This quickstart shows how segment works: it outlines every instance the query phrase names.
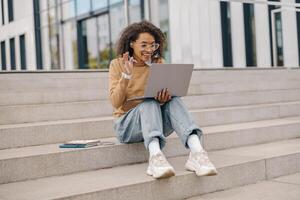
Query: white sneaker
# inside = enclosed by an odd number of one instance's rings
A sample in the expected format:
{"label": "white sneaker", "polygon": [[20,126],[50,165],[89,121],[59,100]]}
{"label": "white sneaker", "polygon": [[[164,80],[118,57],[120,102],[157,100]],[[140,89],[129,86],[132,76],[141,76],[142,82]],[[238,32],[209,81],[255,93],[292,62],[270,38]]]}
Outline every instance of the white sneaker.
{"label": "white sneaker", "polygon": [[161,178],[167,178],[175,175],[175,171],[173,167],[168,162],[163,154],[159,153],[159,154],[154,155],[149,158],[149,165],[147,170],[147,174],[153,176],[153,177],[158,179]]}
{"label": "white sneaker", "polygon": [[185,167],[187,170],[195,172],[197,176],[209,176],[216,175],[217,173],[217,171],[213,164],[210,161],[208,157],[207,152],[203,150],[203,151],[195,153],[190,152],[189,158],[188,159],[185,165]]}

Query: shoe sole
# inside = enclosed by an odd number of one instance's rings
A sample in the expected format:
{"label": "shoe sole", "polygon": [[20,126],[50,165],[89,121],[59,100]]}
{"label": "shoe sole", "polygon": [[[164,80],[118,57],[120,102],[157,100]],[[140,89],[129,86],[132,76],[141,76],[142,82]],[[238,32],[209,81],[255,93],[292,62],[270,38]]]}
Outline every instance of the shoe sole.
{"label": "shoe sole", "polygon": [[195,172],[197,176],[213,176],[218,174],[219,173],[215,170],[217,169],[208,169],[196,170],[194,166],[189,162],[187,162],[185,166],[185,168],[189,171]]}
{"label": "shoe sole", "polygon": [[155,174],[151,171],[153,170],[148,169],[147,172],[148,175],[153,176],[153,178],[159,179],[173,177],[171,176],[175,176],[175,174],[174,170],[170,169],[168,169],[161,174],[157,175],[153,175]]}

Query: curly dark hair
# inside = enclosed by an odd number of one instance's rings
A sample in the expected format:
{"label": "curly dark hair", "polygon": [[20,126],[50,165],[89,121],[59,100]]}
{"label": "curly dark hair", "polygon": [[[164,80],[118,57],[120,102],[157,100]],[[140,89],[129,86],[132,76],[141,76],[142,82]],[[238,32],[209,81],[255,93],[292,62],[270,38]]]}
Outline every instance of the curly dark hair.
{"label": "curly dark hair", "polygon": [[157,27],[151,23],[147,21],[141,21],[143,22],[134,23],[126,27],[122,32],[116,46],[116,51],[118,56],[121,56],[128,51],[130,56],[134,55],[133,54],[133,50],[130,46],[130,43],[135,41],[137,40],[140,33],[147,33],[151,34],[154,38],[155,42],[159,44],[159,48],[153,53],[152,58],[154,60],[156,60],[162,58],[165,42],[165,37],[161,30]]}

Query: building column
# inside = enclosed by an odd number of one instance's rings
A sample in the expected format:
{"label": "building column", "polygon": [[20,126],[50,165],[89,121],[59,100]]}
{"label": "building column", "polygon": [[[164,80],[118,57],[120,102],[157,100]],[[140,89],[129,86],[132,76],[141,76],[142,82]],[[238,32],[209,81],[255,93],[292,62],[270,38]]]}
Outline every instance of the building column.
{"label": "building column", "polygon": [[169,18],[170,36],[171,58],[171,62],[174,63],[192,62],[191,57],[191,48],[189,40],[190,38],[189,15],[183,12],[189,12],[189,4],[185,3],[182,4],[182,0],[171,0],[173,1],[169,1]]}
{"label": "building column", "polygon": [[[284,10],[285,6],[282,6],[283,10],[281,13],[282,13],[282,24],[283,44],[283,45],[284,67],[294,67],[299,66],[298,57],[298,48],[297,27],[296,16],[296,12],[292,10]],[[295,3],[295,0],[282,0],[282,3]]]}
{"label": "building column", "polygon": [[[254,7],[255,17],[255,21],[256,47],[257,67],[271,67],[271,55],[270,42],[271,44],[270,35],[269,24],[268,11],[268,7],[267,5],[259,4],[255,4]],[[268,0],[263,0],[266,1]]]}
{"label": "building column", "polygon": [[231,14],[231,18],[232,46],[233,62],[233,66],[238,68],[242,67],[246,67],[245,43],[244,25],[243,8],[243,3],[231,2],[230,5]]}
{"label": "building column", "polygon": [[221,19],[220,2],[216,1],[212,1],[210,0],[208,1],[209,7],[209,11],[210,13],[209,18],[211,41],[211,66],[214,67],[219,68],[223,67],[223,63],[222,38]]}
{"label": "building column", "polygon": [[222,42],[221,35],[220,12],[220,6],[219,2],[212,2],[209,0],[191,0],[189,4],[179,0],[171,0],[169,3],[170,35],[171,39],[170,41],[172,62],[177,63],[194,63],[196,67],[220,67],[223,65],[222,56]]}

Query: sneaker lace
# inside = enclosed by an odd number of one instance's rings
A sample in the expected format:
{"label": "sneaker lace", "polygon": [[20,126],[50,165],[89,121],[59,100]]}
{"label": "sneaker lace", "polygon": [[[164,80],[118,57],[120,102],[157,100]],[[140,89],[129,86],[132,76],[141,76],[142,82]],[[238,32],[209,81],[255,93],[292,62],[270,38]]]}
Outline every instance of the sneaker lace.
{"label": "sneaker lace", "polygon": [[208,156],[207,152],[205,151],[201,151],[203,152],[196,153],[195,156],[195,160],[202,164],[203,165],[212,166],[212,164],[209,159]]}
{"label": "sneaker lace", "polygon": [[156,160],[155,158],[154,161],[155,165],[160,166],[164,166],[168,165],[168,163],[164,156],[160,154],[156,156]]}

